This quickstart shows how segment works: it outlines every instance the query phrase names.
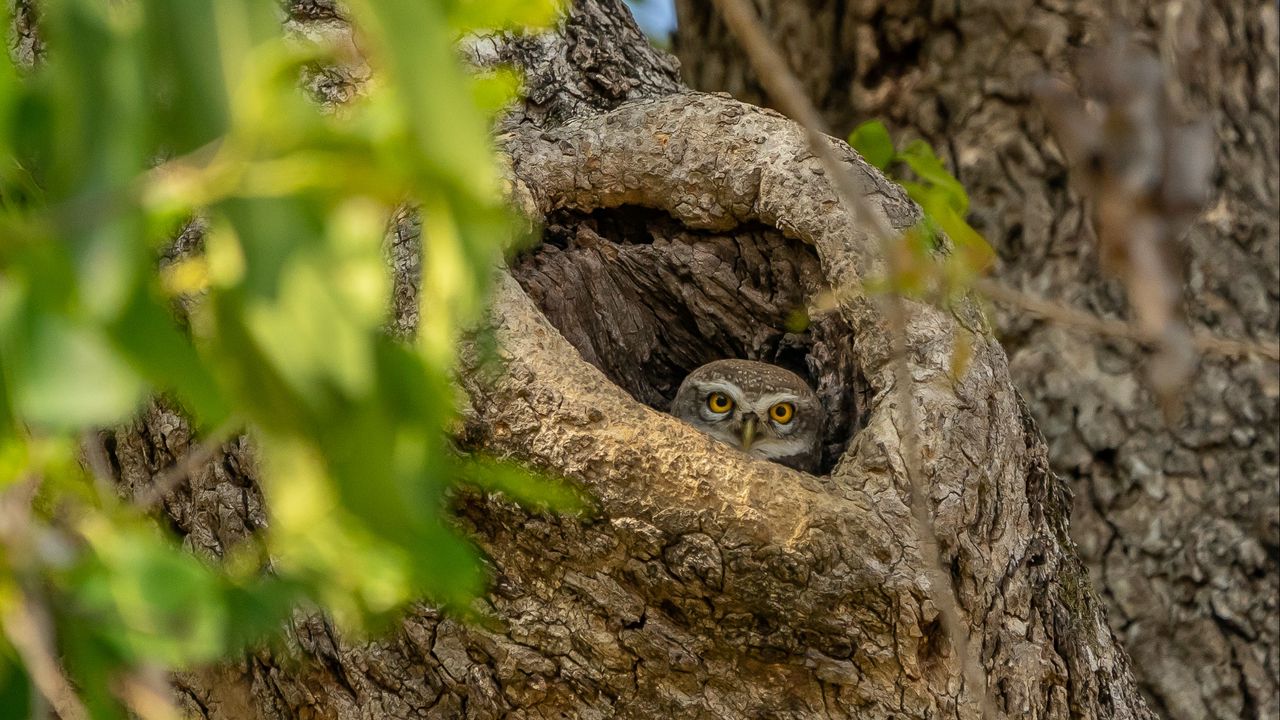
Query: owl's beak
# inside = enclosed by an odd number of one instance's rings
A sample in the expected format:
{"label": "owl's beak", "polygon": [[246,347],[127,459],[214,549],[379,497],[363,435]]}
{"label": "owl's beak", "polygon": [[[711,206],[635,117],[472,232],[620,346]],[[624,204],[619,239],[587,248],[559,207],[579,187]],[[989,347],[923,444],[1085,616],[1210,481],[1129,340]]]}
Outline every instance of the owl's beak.
{"label": "owl's beak", "polygon": [[741,447],[744,452],[749,451],[756,437],[759,421],[756,415],[752,414],[746,416],[740,429]]}

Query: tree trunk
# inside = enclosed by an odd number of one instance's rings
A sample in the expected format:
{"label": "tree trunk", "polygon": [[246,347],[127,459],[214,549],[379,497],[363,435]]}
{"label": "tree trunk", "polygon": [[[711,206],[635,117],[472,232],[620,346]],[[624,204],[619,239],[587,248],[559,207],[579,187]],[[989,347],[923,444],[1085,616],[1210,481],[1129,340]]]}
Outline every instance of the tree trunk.
{"label": "tree trunk", "polygon": [[[895,403],[888,323],[861,283],[884,273],[877,244],[864,223],[851,224],[797,126],[775,113],[720,96],[683,91],[671,61],[647,45],[619,0],[579,0],[561,31],[549,38],[506,36],[476,39],[466,48],[477,65],[508,61],[524,68],[530,96],[498,132],[511,161],[512,197],[547,228],[543,242],[498,273],[491,317],[501,363],[467,347],[460,379],[470,403],[458,443],[580,480],[599,500],[593,519],[531,515],[498,497],[459,493],[458,519],[490,557],[494,586],[477,607],[493,622],[467,626],[418,606],[392,636],[369,642],[343,637],[322,617],[298,615],[283,647],[254,651],[241,662],[187,673],[177,680],[190,712],[209,718],[607,717],[976,718],[981,689],[967,686],[931,598],[912,523]],[[1151,718],[1066,531],[1071,498],[1048,467],[1046,444],[1013,386],[1007,359],[974,304],[963,301],[947,312],[911,302],[906,333],[921,454],[919,485],[927,494],[942,556],[1000,716],[1021,718]],[[827,473],[817,477],[739,455],[662,412],[683,374],[709,359],[728,356],[765,359],[793,368],[811,380],[836,418],[826,443]],[[165,501],[167,513],[193,546],[214,555],[270,521],[257,490],[251,451],[239,441]],[[126,488],[145,482],[191,443],[181,417],[158,405],[109,444]],[[899,190],[835,140],[864,194],[894,228],[911,227],[919,213]],[[410,277],[417,226],[406,220],[392,238],[392,259]],[[828,287],[846,289],[835,312],[819,314],[813,302]],[[415,306],[398,298],[396,328],[413,327]],[[971,360],[957,377],[951,369],[955,346],[971,347]],[[802,330],[788,319],[806,308],[815,320]]]}
{"label": "tree trunk", "polygon": [[[1276,621],[1280,591],[1280,489],[1277,433],[1280,390],[1273,362],[1207,356],[1185,394],[1184,418],[1166,426],[1143,383],[1143,351],[1131,343],[1086,338],[1012,311],[997,317],[1014,379],[1048,439],[1052,466],[1074,489],[1072,534],[1107,604],[1112,627],[1128,648],[1144,692],[1161,715],[1176,720],[1280,717],[1280,626]],[[1126,316],[1122,290],[1097,270],[1098,251],[1089,209],[1067,183],[1062,159],[1029,92],[1029,82],[1046,73],[1071,77],[1077,49],[1104,43],[1115,3],[1098,0],[1070,3],[917,3],[754,0],[793,67],[804,79],[831,126],[847,131],[863,120],[880,117],[895,133],[922,137],[939,150],[972,196],[972,221],[1001,254],[1000,280],[1112,318]],[[1180,91],[1175,110],[1208,117],[1218,137],[1214,198],[1185,239],[1187,316],[1198,326],[1229,337],[1273,338],[1280,320],[1280,178],[1277,8],[1272,2],[1126,2],[1122,24],[1159,50]],[[680,26],[675,43],[688,83],[701,90],[727,90],[746,102],[765,102],[753,75],[708,2],[677,0]]]}

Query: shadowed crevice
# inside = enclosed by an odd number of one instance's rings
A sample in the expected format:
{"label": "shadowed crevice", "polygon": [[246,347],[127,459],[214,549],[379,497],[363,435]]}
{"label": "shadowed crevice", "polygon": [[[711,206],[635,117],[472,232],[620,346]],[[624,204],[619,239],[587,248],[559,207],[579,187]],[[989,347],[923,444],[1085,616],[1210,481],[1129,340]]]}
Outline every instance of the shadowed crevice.
{"label": "shadowed crevice", "polygon": [[862,424],[869,388],[854,357],[851,327],[835,312],[811,320],[807,309],[827,288],[815,250],[762,224],[744,225],[729,233],[690,230],[661,211],[627,206],[588,213],[560,211],[548,218],[542,245],[512,262],[513,275],[546,316],[584,358],[639,401],[665,413],[683,378],[696,367],[717,359],[742,358],[774,363],[798,373],[814,387],[829,414],[821,472],[828,472]]}

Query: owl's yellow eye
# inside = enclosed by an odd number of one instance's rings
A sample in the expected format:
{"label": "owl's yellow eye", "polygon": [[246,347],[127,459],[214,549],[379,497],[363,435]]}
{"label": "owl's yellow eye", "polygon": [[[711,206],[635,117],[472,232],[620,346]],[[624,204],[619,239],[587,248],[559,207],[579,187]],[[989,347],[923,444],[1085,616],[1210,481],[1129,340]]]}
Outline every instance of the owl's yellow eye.
{"label": "owl's yellow eye", "polygon": [[772,406],[769,411],[770,418],[777,423],[784,424],[791,422],[794,417],[795,412],[795,408],[793,404],[786,402],[782,402]]}
{"label": "owl's yellow eye", "polygon": [[719,413],[726,413],[733,408],[733,401],[725,394],[721,392],[712,392],[707,399],[707,406],[712,412]]}

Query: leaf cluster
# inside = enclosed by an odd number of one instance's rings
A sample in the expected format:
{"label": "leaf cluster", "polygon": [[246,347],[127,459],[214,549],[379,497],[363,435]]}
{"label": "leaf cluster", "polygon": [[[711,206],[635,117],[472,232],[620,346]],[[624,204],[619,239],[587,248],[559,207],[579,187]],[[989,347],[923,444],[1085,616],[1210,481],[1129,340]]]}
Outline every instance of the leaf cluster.
{"label": "leaf cluster", "polygon": [[[269,634],[299,604],[325,609],[351,627],[370,627],[420,596],[462,611],[485,585],[479,553],[452,529],[446,512],[449,487],[464,480],[541,505],[574,510],[581,502],[564,487],[488,461],[478,464],[450,448],[447,430],[455,420],[453,373],[459,336],[483,309],[489,275],[518,227],[503,201],[497,161],[487,134],[495,111],[513,98],[518,79],[510,72],[476,75],[459,65],[453,43],[465,31],[545,25],[557,15],[556,1],[354,0],[346,4],[376,77],[359,99],[338,112],[325,112],[298,89],[304,67],[341,62],[343,48],[284,36],[276,4],[252,0],[51,0],[42,4],[39,29],[48,53],[33,69],[0,63],[0,516],[0,615],[9,639],[0,638],[0,703],[17,709],[27,704],[35,649],[16,641],[29,617],[48,615],[52,642],[89,711],[96,717],[123,717],[119,688],[144,667],[176,668],[217,659]],[[269,533],[217,565],[194,557],[96,478],[90,459],[98,429],[127,421],[157,393],[179,402],[203,434],[219,428],[251,429],[262,464],[261,485],[272,512]],[[392,281],[382,247],[389,220],[405,204],[419,209],[423,226],[420,331],[410,343],[385,334]],[[207,228],[202,249],[156,273],[157,259],[176,232],[197,216]],[[182,297],[184,323],[172,310]]]}
{"label": "leaf cluster", "polygon": [[[915,295],[950,295],[963,291],[994,262],[995,253],[985,239],[966,221],[970,200],[965,188],[945,166],[930,146],[920,138],[897,150],[885,125],[880,120],[870,120],[859,125],[849,136],[848,142],[866,161],[900,184],[923,211],[923,220],[905,234],[902,246],[898,248],[900,274],[890,280],[893,290]],[[940,264],[933,255],[940,250],[949,251]]]}

